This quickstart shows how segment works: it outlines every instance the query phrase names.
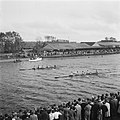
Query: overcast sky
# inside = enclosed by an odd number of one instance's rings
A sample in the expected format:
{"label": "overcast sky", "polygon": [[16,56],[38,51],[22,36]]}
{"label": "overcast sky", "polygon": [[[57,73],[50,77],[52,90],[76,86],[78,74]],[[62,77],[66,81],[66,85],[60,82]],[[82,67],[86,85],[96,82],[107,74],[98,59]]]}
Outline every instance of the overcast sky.
{"label": "overcast sky", "polygon": [[52,35],[58,38],[65,39],[70,39],[70,41],[75,41],[79,42],[84,41],[98,41],[105,38],[106,36],[108,37],[112,37],[110,36],[117,38],[120,42],[120,2],[119,0],[107,1],[109,0],[103,1],[94,1],[90,0],[80,1],[82,0],[77,1],[73,0],[74,1],[65,0],[67,1],[51,0],[40,1],[36,0],[32,1],[33,0],[25,0],[19,1],[13,0],[15,1],[9,0],[0,0],[0,32],[13,31],[20,33],[20,34],[24,40],[34,40],[39,37],[42,37],[46,35]]}

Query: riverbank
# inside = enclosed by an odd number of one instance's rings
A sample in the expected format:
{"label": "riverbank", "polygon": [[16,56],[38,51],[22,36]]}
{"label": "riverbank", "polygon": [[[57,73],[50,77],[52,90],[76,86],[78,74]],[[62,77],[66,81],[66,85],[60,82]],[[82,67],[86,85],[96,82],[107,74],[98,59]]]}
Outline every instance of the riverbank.
{"label": "riverbank", "polygon": [[45,58],[53,58],[56,57],[54,58],[59,57],[67,57],[82,56],[88,56],[99,55],[103,55],[116,54],[120,54],[120,48],[116,47],[117,48],[112,47],[114,48],[107,48],[101,47],[103,48],[98,48],[84,49],[76,49],[66,50],[68,49],[64,50],[56,50],[43,52],[45,53],[40,55]]}
{"label": "riverbank", "polygon": [[99,56],[103,55],[101,56],[105,55],[109,55],[120,54],[120,52],[115,52],[117,53],[102,53],[96,54],[98,53],[94,54],[88,54],[90,53],[86,54],[74,54],[60,55],[54,55],[42,56],[42,58],[57,58],[70,57],[74,57],[85,56],[89,56],[87,57],[92,56],[97,56],[101,55]]}
{"label": "riverbank", "polygon": [[[96,54],[96,55],[93,55],[93,54],[92,55],[66,55],[66,56],[64,55],[64,56],[61,56],[61,55],[54,55],[54,56],[42,56],[43,59],[52,58],[52,59],[55,58],[56,59],[56,58],[67,58],[67,57],[80,57],[80,56],[86,56],[87,57],[87,56],[90,57],[90,56],[96,56],[97,55],[97,56],[102,55],[103,56],[103,55],[113,55],[113,54]],[[3,63],[3,62],[12,62],[12,63],[16,61],[16,58],[7,58],[7,59],[0,59],[0,63]],[[29,60],[29,58],[18,58],[18,60],[20,60],[20,62],[27,61]],[[119,54],[119,53],[118,53]],[[19,61],[18,61],[19,62]],[[17,63],[17,62],[16,63]]]}
{"label": "riverbank", "polygon": [[[0,63],[7,62],[15,62],[17,60],[15,58],[11,58],[9,59],[0,59]],[[28,61],[30,59],[28,58],[19,58],[21,62],[24,61]]]}

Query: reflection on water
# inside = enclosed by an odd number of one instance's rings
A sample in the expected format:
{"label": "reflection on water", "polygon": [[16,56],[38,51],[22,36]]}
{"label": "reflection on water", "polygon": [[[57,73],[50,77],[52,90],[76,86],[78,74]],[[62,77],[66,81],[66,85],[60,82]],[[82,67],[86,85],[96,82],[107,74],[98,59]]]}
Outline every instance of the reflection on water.
{"label": "reflection on water", "polygon": [[[78,98],[79,97],[91,97],[92,95],[96,95],[108,92],[115,92],[120,90],[120,54],[116,55],[94,56],[89,57],[85,56],[70,58],[66,58],[44,59],[43,61],[35,62],[24,61],[20,63],[0,63],[0,112],[5,112],[11,110],[17,110],[21,108],[27,107],[28,108],[38,107],[42,105],[46,105],[54,103],[58,104],[64,101],[70,101]],[[100,74],[98,75],[100,76],[81,76],[70,78],[61,78],[55,79],[54,76],[69,75],[72,71],[74,72],[78,71],[80,73],[83,71],[95,72],[96,68]],[[58,69],[54,70],[26,70],[36,66],[36,68],[39,64],[44,66],[51,65],[56,65],[60,68]],[[27,69],[23,71],[18,70],[22,68]]]}

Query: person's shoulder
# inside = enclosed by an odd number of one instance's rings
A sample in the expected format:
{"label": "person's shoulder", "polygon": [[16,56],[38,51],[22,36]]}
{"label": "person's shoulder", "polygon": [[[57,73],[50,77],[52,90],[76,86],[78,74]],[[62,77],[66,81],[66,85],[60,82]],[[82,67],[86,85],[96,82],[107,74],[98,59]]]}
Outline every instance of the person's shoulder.
{"label": "person's shoulder", "polygon": [[12,118],[12,120],[17,120],[14,118]]}

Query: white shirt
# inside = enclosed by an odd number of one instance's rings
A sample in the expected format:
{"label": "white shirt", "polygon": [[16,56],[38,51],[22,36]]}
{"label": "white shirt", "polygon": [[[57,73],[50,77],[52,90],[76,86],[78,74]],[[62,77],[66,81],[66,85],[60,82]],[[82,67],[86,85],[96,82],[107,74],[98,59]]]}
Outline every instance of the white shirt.
{"label": "white shirt", "polygon": [[54,115],[54,119],[59,119],[59,115],[63,115],[59,112],[55,112],[53,113]]}
{"label": "white shirt", "polygon": [[50,113],[49,116],[50,120],[54,120],[54,113]]}
{"label": "white shirt", "polygon": [[106,117],[110,117],[110,105],[107,101],[105,104],[108,109],[108,110],[105,114]]}

